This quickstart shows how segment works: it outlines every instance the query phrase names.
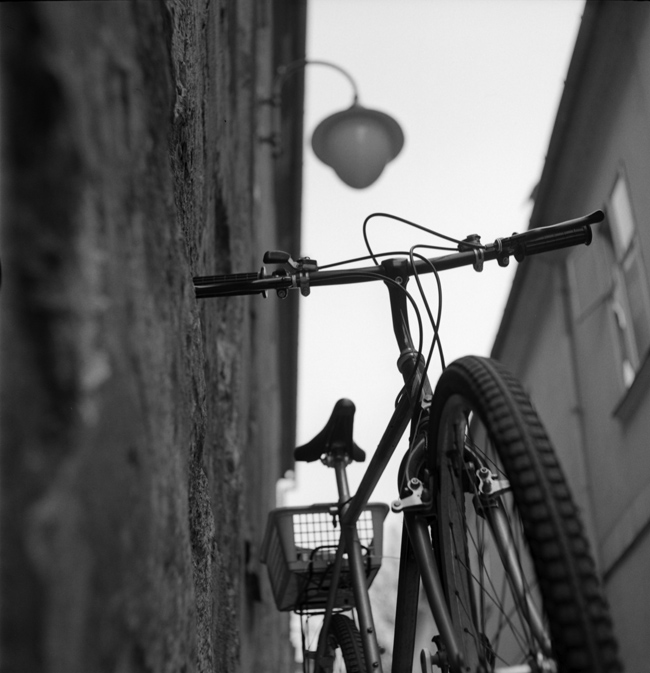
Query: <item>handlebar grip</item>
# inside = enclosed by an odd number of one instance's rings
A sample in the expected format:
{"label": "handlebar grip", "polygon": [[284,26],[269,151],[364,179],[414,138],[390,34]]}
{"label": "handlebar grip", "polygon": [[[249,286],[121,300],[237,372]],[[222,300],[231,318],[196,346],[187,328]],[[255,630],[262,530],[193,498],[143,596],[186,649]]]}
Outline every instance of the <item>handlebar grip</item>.
{"label": "handlebar grip", "polygon": [[259,273],[240,273],[238,274],[212,275],[210,276],[197,276],[193,277],[193,283],[196,288],[206,286],[224,283],[238,282],[259,279]]}
{"label": "handlebar grip", "polygon": [[271,276],[265,276],[263,270],[259,273],[246,273],[211,276],[195,276],[193,280],[196,298],[203,298],[229,296],[239,296],[259,294],[266,296],[266,292],[273,290],[286,290],[292,286],[293,280],[292,275],[275,274]]}
{"label": "handlebar grip", "polygon": [[521,261],[527,256],[533,255],[582,244],[589,245],[592,240],[592,232],[588,224],[583,226],[566,231],[555,233],[529,241],[523,241],[515,244],[514,255],[517,261]]}
{"label": "handlebar grip", "polygon": [[593,237],[591,225],[604,220],[604,211],[598,210],[586,216],[554,225],[530,230],[522,234],[518,234],[506,239],[513,250],[514,257],[520,262],[527,256],[578,245],[589,245]]}

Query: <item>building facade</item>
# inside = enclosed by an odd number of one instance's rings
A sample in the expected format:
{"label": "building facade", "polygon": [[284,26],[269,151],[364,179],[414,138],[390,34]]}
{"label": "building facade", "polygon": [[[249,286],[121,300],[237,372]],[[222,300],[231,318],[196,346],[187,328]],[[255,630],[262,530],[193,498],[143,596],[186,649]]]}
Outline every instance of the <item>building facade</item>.
{"label": "building facade", "polygon": [[588,528],[611,607],[626,671],[646,670],[650,654],[650,584],[647,580],[650,558],[650,189],[650,5],[590,0],[585,9],[540,182],[536,189],[531,228],[576,217],[603,208],[607,219],[595,227],[592,245],[529,259],[518,268],[493,351],[525,384],[554,442]]}
{"label": "building facade", "polygon": [[196,301],[192,276],[258,270],[264,249],[299,249],[303,83],[299,74],[287,85],[282,102],[283,153],[279,158],[265,138],[272,132],[271,98],[276,67],[305,57],[305,2],[272,0],[162,1],[158,2],[4,3],[0,6],[0,162],[0,257],[3,265],[0,298],[0,669],[8,673],[65,673],[289,670],[292,665],[287,616],[278,616],[258,558],[267,510],[275,504],[275,482],[288,469],[294,429],[297,326],[296,304],[241,298]]}

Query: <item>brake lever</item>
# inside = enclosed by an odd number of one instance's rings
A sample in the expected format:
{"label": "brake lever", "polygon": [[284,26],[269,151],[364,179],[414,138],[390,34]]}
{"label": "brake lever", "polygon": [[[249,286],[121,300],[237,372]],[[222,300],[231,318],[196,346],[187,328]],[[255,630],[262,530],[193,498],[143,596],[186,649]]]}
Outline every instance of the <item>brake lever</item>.
{"label": "brake lever", "polygon": [[[284,251],[273,250],[265,253],[263,259],[264,263],[271,264],[279,264],[284,265],[295,280],[294,287],[298,287],[303,296],[307,296],[310,294],[309,279],[309,273],[318,271],[318,266],[317,261],[307,257],[302,257],[294,261],[290,254]],[[286,292],[282,295],[278,293],[279,298],[286,298]]]}

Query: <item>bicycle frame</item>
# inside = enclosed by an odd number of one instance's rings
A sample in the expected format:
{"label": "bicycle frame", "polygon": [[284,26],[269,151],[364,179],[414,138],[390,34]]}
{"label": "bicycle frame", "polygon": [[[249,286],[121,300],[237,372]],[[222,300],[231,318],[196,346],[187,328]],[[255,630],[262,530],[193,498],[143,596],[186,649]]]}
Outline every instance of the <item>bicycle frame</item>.
{"label": "bicycle frame", "polygon": [[[366,581],[362,551],[357,532],[356,524],[413,416],[414,408],[422,409],[426,416],[431,399],[431,390],[421,359],[414,347],[409,326],[406,297],[403,291],[408,276],[405,272],[407,261],[398,259],[385,261],[383,265],[387,276],[395,281],[398,286],[387,283],[395,335],[400,351],[398,366],[408,388],[399,401],[355,494],[350,496],[346,473],[345,459],[336,460],[334,465],[341,509],[340,515],[341,539],[335,558],[330,590],[316,656],[318,662],[326,655],[326,636],[333,610],[344,553],[347,553],[355,601],[368,671],[382,672],[380,653]],[[455,664],[460,661],[460,652],[452,627],[426,521],[421,517],[406,510],[405,515],[397,601],[393,657],[393,671],[411,670],[415,637],[416,617],[420,577],[435,620],[444,642],[447,659]],[[413,399],[421,387],[421,400]],[[416,436],[415,443],[424,440]]]}
{"label": "bicycle frame", "polygon": [[[400,353],[397,364],[405,383],[404,390],[355,494],[350,496],[346,473],[347,457],[332,458],[331,465],[335,470],[339,496],[341,535],[335,558],[322,628],[316,653],[317,662],[325,663],[328,631],[333,612],[345,553],[347,555],[367,669],[381,673],[382,665],[366,581],[363,556],[356,525],[407,427],[411,423],[411,434],[406,458],[419,458],[419,451],[432,451],[435,447],[427,447],[429,411],[433,395],[422,356],[413,345],[408,319],[406,284],[411,275],[471,265],[480,272],[485,261],[494,260],[504,267],[512,255],[520,262],[525,256],[591,242],[591,225],[602,220],[605,214],[597,211],[584,217],[510,236],[485,246],[478,244],[478,237],[472,236],[458,243],[458,253],[428,260],[389,259],[374,267],[344,271],[319,270],[315,261],[305,257],[295,261],[286,253],[276,251],[265,254],[265,262],[285,265],[284,269],[267,276],[264,268],[258,273],[195,277],[196,298],[258,294],[274,289],[281,299],[293,288],[308,296],[311,287],[364,282],[383,279],[388,288],[394,333]],[[431,670],[432,663],[455,672],[468,665],[474,670],[481,663],[464,661],[455,633],[426,518],[433,511],[421,498],[423,487],[418,478],[410,474],[410,460],[405,460],[402,480],[409,495],[393,503],[393,509],[405,513],[398,583],[392,672],[410,673],[414,654],[417,606],[421,581],[440,634],[439,653],[433,656],[423,651],[422,670]],[[542,650],[548,650],[548,642],[540,617],[528,603],[520,578],[510,533],[498,513],[499,494],[481,490],[481,495],[498,506],[486,517],[505,566],[515,599],[527,612]],[[507,490],[507,484],[496,489]]]}
{"label": "bicycle frame", "polygon": [[[429,408],[432,397],[432,390],[421,357],[413,346],[409,323],[405,288],[408,276],[405,272],[408,261],[393,258],[382,264],[386,275],[393,283],[387,281],[394,331],[400,351],[398,366],[405,382],[405,393],[401,396],[385,431],[354,495],[350,495],[346,472],[347,461],[342,456],[333,461],[339,497],[341,537],[335,558],[330,589],[316,654],[316,662],[323,661],[327,651],[327,635],[334,608],[344,555],[347,555],[367,670],[381,673],[383,669],[366,580],[363,554],[356,525],[408,425],[417,418],[419,422],[412,430],[407,455],[426,446]],[[411,672],[414,655],[419,589],[421,583],[441,638],[439,652],[432,657],[421,656],[423,670],[430,670],[433,662],[459,672],[465,663],[452,624],[427,522],[416,500],[414,509],[405,500],[394,503],[404,514],[404,520],[396,605],[392,668],[393,673]],[[544,631],[541,617],[527,601],[513,549],[511,536],[496,506],[488,517],[488,523],[508,571],[508,576],[513,585],[513,592],[526,608],[535,626],[536,637],[543,650],[549,651],[548,638]],[[403,479],[409,480],[408,472]]]}

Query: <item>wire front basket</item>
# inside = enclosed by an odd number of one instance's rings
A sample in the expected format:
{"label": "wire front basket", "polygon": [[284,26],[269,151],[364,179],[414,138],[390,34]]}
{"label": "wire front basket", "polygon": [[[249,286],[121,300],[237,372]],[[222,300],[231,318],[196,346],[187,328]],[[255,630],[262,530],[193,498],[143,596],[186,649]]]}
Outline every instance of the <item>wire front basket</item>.
{"label": "wire front basket", "polygon": [[[340,536],[340,526],[338,522],[338,506],[334,503],[294,508],[280,508],[270,511],[260,559],[267,567],[276,605],[279,610],[304,612],[324,609],[331,582],[332,571]],[[368,504],[357,522],[357,530],[365,558],[367,586],[371,584],[381,565],[383,529],[383,523],[388,511],[388,505],[381,503]],[[350,578],[348,560],[344,555],[341,575],[336,595],[335,608],[349,608],[355,606]]]}

